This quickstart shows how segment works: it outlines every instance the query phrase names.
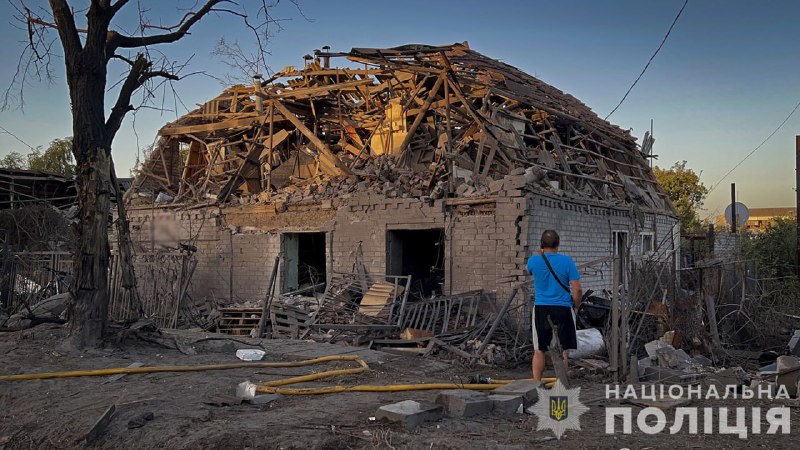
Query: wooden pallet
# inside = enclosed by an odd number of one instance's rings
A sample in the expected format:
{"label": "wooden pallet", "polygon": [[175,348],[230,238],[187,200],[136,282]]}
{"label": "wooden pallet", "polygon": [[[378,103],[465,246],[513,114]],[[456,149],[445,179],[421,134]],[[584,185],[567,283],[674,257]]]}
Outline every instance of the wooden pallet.
{"label": "wooden pallet", "polygon": [[252,329],[257,329],[261,316],[262,308],[242,308],[230,307],[228,308],[218,308],[221,315],[218,327],[218,332],[223,333],[237,335],[249,335]]}
{"label": "wooden pallet", "polygon": [[315,316],[309,316],[307,312],[290,306],[279,304],[272,304],[270,312],[270,318],[272,326],[272,338],[279,338],[299,339],[304,336],[310,325],[314,322]]}

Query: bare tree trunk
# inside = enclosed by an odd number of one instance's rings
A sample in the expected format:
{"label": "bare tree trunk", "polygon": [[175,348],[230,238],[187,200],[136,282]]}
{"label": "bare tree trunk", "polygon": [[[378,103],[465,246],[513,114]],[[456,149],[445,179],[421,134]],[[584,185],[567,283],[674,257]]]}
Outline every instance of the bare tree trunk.
{"label": "bare tree trunk", "polygon": [[67,79],[70,89],[73,117],[73,153],[76,160],[78,180],[79,221],[78,242],[74,259],[75,273],[72,290],[72,299],[68,314],[70,325],[69,341],[76,348],[101,346],[108,313],[108,275],[110,255],[108,232],[110,213],[110,196],[114,188],[110,181],[111,161],[111,140],[108,134],[105,122],[104,96],[97,93],[106,91],[106,61],[102,50],[86,48],[73,54],[65,48],[65,60],[67,64]]}
{"label": "bare tree trunk", "polygon": [[78,188],[78,196],[80,205],[78,242],[75,258],[75,275],[72,301],[69,312],[70,330],[69,339],[71,344],[77,347],[96,347],[101,344],[108,312],[108,283],[109,251],[108,230],[111,186],[109,178],[110,156],[104,148],[97,148],[80,164],[79,169],[82,174]]}
{"label": "bare tree trunk", "polygon": [[[110,212],[110,194],[116,191],[116,177],[112,175],[111,143],[126,114],[134,109],[131,103],[132,95],[149,80],[155,77],[176,80],[181,79],[166,66],[154,69],[145,49],[150,46],[176,42],[187,36],[193,26],[224,0],[206,0],[193,12],[187,13],[177,26],[165,28],[166,33],[128,36],[109,29],[110,21],[130,0],[92,0],[74,9],[68,0],[48,0],[54,24],[35,17],[26,7],[30,44],[36,53],[34,38],[44,28],[56,28],[63,50],[73,118],[73,152],[77,167],[79,215],[78,243],[74,257],[75,277],[71,288],[72,298],[68,306],[70,329],[69,342],[77,347],[99,346],[102,342],[109,307],[108,276],[110,257],[108,231]],[[121,196],[118,194],[121,264],[123,271],[123,286],[130,291],[134,305],[140,311],[132,262],[130,235]],[[114,58],[129,64],[131,68],[120,87],[116,101],[107,118],[104,102],[107,84],[107,64]],[[78,29],[75,21],[76,14],[86,14],[86,28]],[[141,49],[133,60],[123,55],[126,49]],[[265,29],[270,20],[254,27],[247,23],[253,31]],[[262,3],[263,16],[268,18],[267,3]],[[142,18],[141,31],[150,28]],[[41,51],[49,54],[49,45]],[[238,16],[248,19],[246,15],[233,12]],[[34,58],[32,64],[39,68]]]}

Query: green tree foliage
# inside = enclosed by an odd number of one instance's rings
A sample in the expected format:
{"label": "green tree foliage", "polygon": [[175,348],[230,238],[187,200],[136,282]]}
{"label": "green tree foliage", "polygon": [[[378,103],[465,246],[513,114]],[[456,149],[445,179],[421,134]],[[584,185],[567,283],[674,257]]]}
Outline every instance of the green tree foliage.
{"label": "green tree foliage", "polygon": [[27,166],[27,161],[25,156],[18,152],[11,152],[3,157],[0,161],[0,168],[15,169],[25,169]]}
{"label": "green tree foliage", "polygon": [[12,152],[0,159],[0,167],[4,168],[37,170],[69,175],[74,175],[76,169],[72,152],[72,137],[52,140],[46,150],[36,149],[26,155],[16,152]]}
{"label": "green tree foliage", "polygon": [[784,334],[777,335],[783,330],[797,325],[787,317],[796,315],[800,306],[800,283],[795,275],[796,262],[795,257],[797,246],[797,222],[795,218],[778,218],[768,226],[766,230],[756,235],[743,235],[742,252],[744,258],[755,261],[763,295],[759,300],[758,309],[749,313],[760,340],[766,340],[772,336],[772,342],[759,342],[760,348],[783,348],[787,340]]}
{"label": "green tree foliage", "polygon": [[37,150],[28,155],[28,168],[32,170],[38,170],[52,172],[67,175],[75,175],[75,165],[72,152],[72,137],[53,140],[44,152]]}
{"label": "green tree foliage", "polygon": [[794,276],[796,264],[795,258],[797,246],[797,221],[793,218],[777,218],[774,222],[770,223],[763,233],[746,237],[743,242],[742,250],[745,257],[757,261],[762,275],[773,277],[787,277]]}
{"label": "green tree foliage", "polygon": [[663,169],[656,166],[653,170],[656,179],[670,197],[680,216],[682,233],[692,233],[700,231],[701,225],[698,215],[698,210],[702,205],[709,189],[701,183],[699,175],[691,169],[686,167],[687,161],[676,162],[670,169]]}

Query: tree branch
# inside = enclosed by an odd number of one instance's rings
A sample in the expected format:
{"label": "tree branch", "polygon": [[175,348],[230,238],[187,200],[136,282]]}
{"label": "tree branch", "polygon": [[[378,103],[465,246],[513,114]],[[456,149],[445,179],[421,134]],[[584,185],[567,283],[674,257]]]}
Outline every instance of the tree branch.
{"label": "tree branch", "polygon": [[115,31],[111,31],[107,44],[110,50],[114,50],[118,48],[133,48],[165,43],[171,43],[176,41],[188,34],[190,28],[212,10],[213,7],[220,3],[229,3],[231,0],[208,0],[207,3],[196,12],[191,14],[179,28],[174,32],[148,36],[135,37],[122,35]]}
{"label": "tree branch", "polygon": [[[131,104],[131,99],[135,91],[141,87],[144,83],[153,78],[160,77],[171,80],[179,80],[180,77],[165,70],[150,70],[152,63],[141,53],[132,61],[127,58],[117,55],[112,56],[116,59],[120,59],[130,64],[131,69],[122,85],[116,102],[111,111],[105,125],[109,140],[112,140],[116,133],[119,129],[126,114],[135,109]],[[111,142],[107,143],[110,149]]]}
{"label": "tree branch", "polygon": [[110,8],[112,13],[115,14],[130,1],[128,0],[118,0],[116,3],[112,4]]}
{"label": "tree branch", "polygon": [[95,52],[106,52],[107,47],[106,43],[108,36],[108,30],[111,20],[114,15],[110,5],[110,0],[92,0],[87,13],[88,23],[88,30],[85,42],[84,49],[91,54],[98,54]]}
{"label": "tree branch", "polygon": [[66,0],[49,0],[55,23],[61,39],[65,54],[76,54],[82,50],[80,39],[74,20],[73,14]]}

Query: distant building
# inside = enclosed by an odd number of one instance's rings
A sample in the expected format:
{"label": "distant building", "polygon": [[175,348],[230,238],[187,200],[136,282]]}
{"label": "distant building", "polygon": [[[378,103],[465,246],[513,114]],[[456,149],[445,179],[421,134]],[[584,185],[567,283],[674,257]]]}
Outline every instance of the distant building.
{"label": "distant building", "polygon": [[[63,209],[77,204],[77,189],[75,177],[52,172],[22,169],[0,168],[0,210],[7,209],[16,209],[34,204],[46,204]],[[133,178],[117,178],[122,194],[132,187]],[[116,201],[115,195],[112,191],[111,198],[112,203]]]}
{"label": "distant building", "polygon": [[751,208],[748,220],[746,222],[745,226],[748,231],[756,232],[756,233],[764,231],[770,223],[772,223],[778,218],[797,218],[797,211],[795,207],[776,207],[774,208]]}
{"label": "distant building", "polygon": [[71,206],[77,202],[77,193],[73,177],[45,171],[4,168],[0,168],[0,209],[15,209],[33,204],[46,203],[60,208]]}
{"label": "distant building", "polygon": [[[745,224],[746,230],[755,233],[764,232],[770,223],[774,223],[777,218],[797,218],[797,212],[795,207],[772,207],[768,208],[749,208],[749,217]],[[723,214],[716,217],[716,224],[717,228],[722,227],[726,228],[729,227]]]}

